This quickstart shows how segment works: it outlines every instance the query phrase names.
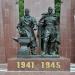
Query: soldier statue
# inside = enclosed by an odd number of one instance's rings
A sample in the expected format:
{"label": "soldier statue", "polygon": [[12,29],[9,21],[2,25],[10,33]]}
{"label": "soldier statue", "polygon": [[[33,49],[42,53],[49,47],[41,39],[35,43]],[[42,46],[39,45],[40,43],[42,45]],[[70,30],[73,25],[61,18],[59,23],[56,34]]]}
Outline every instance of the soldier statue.
{"label": "soldier statue", "polygon": [[38,34],[42,36],[40,36],[41,38],[41,45],[43,53],[43,54],[54,55],[52,54],[56,55],[58,52],[58,47],[59,43],[58,36],[57,27],[56,27],[58,23],[57,22],[57,17],[56,17],[54,13],[53,15],[53,10],[50,6],[48,9],[48,12],[47,13],[43,13],[42,16],[42,17],[39,21],[39,25],[38,25],[40,29],[39,30],[40,34]]}
{"label": "soldier statue", "polygon": [[24,16],[20,18],[20,21],[17,27],[18,31],[19,31],[20,37],[26,37],[30,38],[31,42],[29,45],[31,49],[31,54],[35,54],[36,41],[34,33],[34,29],[37,24],[36,19],[34,17],[30,16],[30,15],[29,11],[30,13],[29,9],[26,8],[25,11],[25,15]]}

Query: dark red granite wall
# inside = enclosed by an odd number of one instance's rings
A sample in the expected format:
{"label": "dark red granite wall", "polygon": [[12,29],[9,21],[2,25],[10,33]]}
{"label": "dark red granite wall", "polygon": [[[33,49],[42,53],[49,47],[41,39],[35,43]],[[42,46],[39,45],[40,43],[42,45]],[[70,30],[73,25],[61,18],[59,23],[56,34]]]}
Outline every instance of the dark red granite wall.
{"label": "dark red granite wall", "polygon": [[62,0],[61,9],[61,22],[60,26],[61,36],[61,47],[60,51],[61,55],[72,59],[70,60],[73,62],[75,62],[75,31],[74,18],[74,11],[75,7],[74,3],[75,5],[75,0]]}
{"label": "dark red granite wall", "polygon": [[17,23],[16,16],[16,0],[2,0],[2,9],[3,23],[3,27],[4,31],[3,29],[4,33],[4,44],[5,48],[6,56],[7,59],[16,55],[17,46],[17,42],[16,44],[15,42],[12,38],[17,36],[16,27]]}
{"label": "dark red granite wall", "polygon": [[2,12],[2,8],[1,4],[2,6],[1,1],[3,0],[0,0],[0,63],[5,63],[6,59],[5,52],[4,39],[4,34],[3,27],[3,23]]}

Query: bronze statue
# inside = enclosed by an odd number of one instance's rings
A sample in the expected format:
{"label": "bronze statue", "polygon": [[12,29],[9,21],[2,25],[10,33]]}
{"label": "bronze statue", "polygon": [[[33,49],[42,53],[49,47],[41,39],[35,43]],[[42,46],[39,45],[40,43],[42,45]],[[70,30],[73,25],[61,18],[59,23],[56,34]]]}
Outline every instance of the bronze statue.
{"label": "bronze statue", "polygon": [[[38,32],[40,39],[39,37],[40,42],[39,40],[40,44],[40,46],[42,50],[43,53],[41,54],[46,55],[46,54],[49,55],[55,55],[59,54],[59,50],[58,52],[59,48],[59,44],[60,44],[58,25],[59,23],[58,22],[58,18],[54,13],[53,15],[53,10],[50,6],[48,9],[48,12],[47,13],[43,13],[42,16],[42,17],[39,21],[38,25],[38,29],[39,33]],[[30,48],[32,56],[33,55],[35,54],[35,47],[37,46],[36,41],[35,34],[34,36],[34,31],[35,29],[33,28],[37,27],[37,23],[35,18],[31,16],[30,17],[29,10],[30,9],[25,9],[25,14],[21,19],[20,17],[20,21],[17,27],[20,35],[20,38],[18,38],[18,41],[21,46],[19,53],[19,55],[23,55],[21,54],[24,53],[23,56],[26,52],[26,55],[30,55],[29,52],[28,46]]]}
{"label": "bronze statue", "polygon": [[34,28],[37,24],[36,19],[34,17],[30,16],[29,11],[29,9],[25,9],[25,14],[21,19],[20,17],[20,21],[17,27],[20,35],[20,37],[26,37],[30,38],[31,41],[29,45],[31,49],[31,54],[34,54],[36,45],[36,41],[34,33]]}
{"label": "bronze statue", "polygon": [[59,47],[58,47],[60,42],[59,41],[58,39],[57,41],[58,37],[57,28],[56,28],[58,23],[57,22],[57,17],[56,17],[54,13],[53,15],[53,10],[50,6],[48,9],[48,12],[47,13],[43,13],[42,16],[42,17],[39,21],[39,25],[38,25],[40,29],[39,30],[40,34],[39,34],[41,38],[40,37],[41,41],[40,43],[42,44],[40,44],[42,49],[43,52],[44,50],[43,54],[46,54],[51,55],[56,54],[54,55],[58,54],[58,51]]}

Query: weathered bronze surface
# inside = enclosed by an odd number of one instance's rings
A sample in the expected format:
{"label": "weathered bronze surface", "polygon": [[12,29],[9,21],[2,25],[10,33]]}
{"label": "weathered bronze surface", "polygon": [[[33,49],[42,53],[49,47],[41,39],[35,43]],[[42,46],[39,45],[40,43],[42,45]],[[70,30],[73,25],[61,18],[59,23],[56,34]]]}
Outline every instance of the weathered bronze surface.
{"label": "weathered bronze surface", "polygon": [[[19,58],[21,56],[31,55],[30,54],[35,54],[36,41],[34,33],[34,29],[37,24],[36,19],[34,17],[30,16],[29,11],[29,9],[25,9],[25,15],[19,19],[21,20],[20,21],[17,27],[18,31],[19,31],[20,37],[17,39],[15,39],[20,45],[21,46],[19,51],[18,54]],[[30,52],[31,50],[31,53]]]}
{"label": "weathered bronze surface", "polygon": [[[31,55],[29,54],[35,55],[36,54],[35,51],[35,47],[37,47],[36,40],[34,32],[35,28],[36,30],[38,25],[39,42],[40,44],[40,46],[42,51],[40,53],[42,56],[47,55],[58,55],[59,54],[58,49],[59,51],[59,44],[60,44],[59,40],[59,36],[58,32],[59,34],[58,27],[58,18],[54,13],[53,15],[53,10],[50,6],[48,9],[48,13],[44,13],[42,14],[42,18],[40,19],[38,24],[37,23],[35,18],[30,16],[29,11],[29,9],[25,9],[25,14],[21,19],[20,17],[20,21],[17,27],[18,31],[19,31],[20,37],[18,40],[18,43],[19,41],[21,48],[20,46],[20,50],[18,54],[19,55],[20,55],[24,57],[24,55]],[[29,50],[28,48],[29,46]]]}
{"label": "weathered bronze surface", "polygon": [[60,42],[59,41],[59,35],[58,34],[59,32],[57,28],[58,28],[58,24],[57,26],[58,22],[58,16],[57,18],[55,14],[53,14],[53,10],[50,6],[48,9],[48,13],[44,13],[43,12],[42,17],[39,21],[39,26],[38,24],[39,28],[39,31],[40,35],[39,33],[40,39],[40,43],[43,53],[43,54],[54,55],[59,54],[58,51]]}

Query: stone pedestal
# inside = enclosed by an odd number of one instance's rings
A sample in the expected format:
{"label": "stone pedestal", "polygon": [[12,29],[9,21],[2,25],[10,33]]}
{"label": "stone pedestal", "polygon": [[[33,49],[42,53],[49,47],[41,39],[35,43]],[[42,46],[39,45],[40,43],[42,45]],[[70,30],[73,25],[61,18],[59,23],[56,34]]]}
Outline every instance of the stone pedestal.
{"label": "stone pedestal", "polygon": [[11,71],[69,71],[70,69],[70,60],[66,58],[61,57],[59,58],[41,58],[37,57],[33,58],[32,57],[30,58],[12,58],[8,60],[8,70]]}

